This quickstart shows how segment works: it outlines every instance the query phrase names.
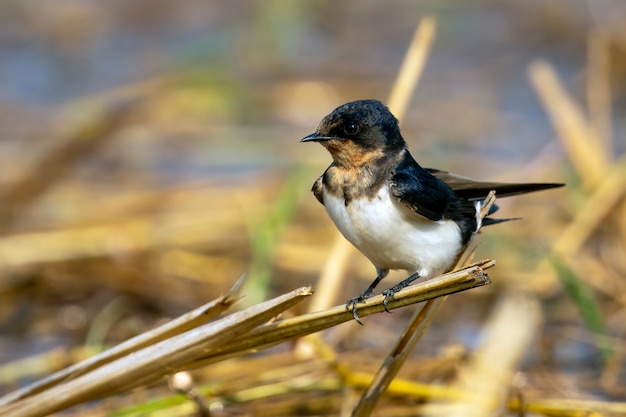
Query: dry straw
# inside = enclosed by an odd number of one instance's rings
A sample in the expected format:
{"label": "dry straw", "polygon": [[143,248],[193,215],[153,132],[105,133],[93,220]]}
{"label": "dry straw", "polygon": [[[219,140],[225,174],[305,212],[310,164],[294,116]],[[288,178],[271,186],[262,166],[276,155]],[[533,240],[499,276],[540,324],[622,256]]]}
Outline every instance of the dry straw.
{"label": "dry straw", "polygon": [[[36,417],[63,410],[73,405],[128,391],[135,387],[153,382],[182,369],[191,369],[269,347],[328,328],[353,319],[352,314],[342,305],[326,310],[297,317],[269,322],[273,318],[312,293],[309,288],[301,288],[279,297],[226,316],[215,321],[186,330],[190,327],[204,322],[205,317],[211,316],[231,305],[235,300],[233,294],[229,294],[177,319],[146,335],[142,335],[94,358],[75,365],[38,383],[8,395],[0,400],[0,415],[14,417]],[[494,261],[486,260],[463,269],[405,289],[395,295],[395,300],[389,303],[389,308],[393,309],[487,284],[489,280],[482,270],[494,265]],[[359,305],[358,312],[361,317],[383,312],[383,296],[376,296]]]}

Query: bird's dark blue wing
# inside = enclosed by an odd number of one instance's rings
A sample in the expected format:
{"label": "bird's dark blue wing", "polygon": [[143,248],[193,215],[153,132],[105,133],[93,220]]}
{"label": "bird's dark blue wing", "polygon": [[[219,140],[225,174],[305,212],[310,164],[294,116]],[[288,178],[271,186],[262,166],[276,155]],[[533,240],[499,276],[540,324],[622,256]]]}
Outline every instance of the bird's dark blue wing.
{"label": "bird's dark blue wing", "polygon": [[433,221],[437,221],[445,218],[459,220],[463,217],[460,211],[460,202],[453,190],[440,180],[419,166],[408,152],[405,152],[392,177],[390,183],[390,188],[393,195],[398,201],[418,214]]}

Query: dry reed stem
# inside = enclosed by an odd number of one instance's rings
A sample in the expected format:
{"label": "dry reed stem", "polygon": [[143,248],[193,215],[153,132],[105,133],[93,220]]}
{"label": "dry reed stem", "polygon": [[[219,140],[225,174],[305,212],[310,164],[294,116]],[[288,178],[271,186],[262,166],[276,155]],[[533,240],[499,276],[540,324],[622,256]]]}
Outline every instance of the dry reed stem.
{"label": "dry reed stem", "polygon": [[392,350],[386,357],[383,363],[363,393],[357,405],[352,412],[352,417],[362,417],[369,416],[373,410],[381,396],[388,388],[405,362],[408,356],[413,350],[419,340],[430,325],[434,317],[443,305],[448,297],[440,297],[428,301],[416,311]]}
{"label": "dry reed stem", "polygon": [[[0,411],[3,416],[20,417],[42,416],[84,402],[119,393],[156,380],[177,370],[193,368],[242,354],[254,350],[258,350],[348,321],[352,321],[352,314],[342,305],[329,310],[274,322],[255,328],[310,294],[310,289],[302,288],[208,324],[203,325],[186,332],[129,353],[126,344],[112,350],[118,353],[122,350],[128,354],[89,371],[80,366],[76,371],[85,373],[57,385],[48,388],[36,383],[33,387],[42,387],[42,393],[31,390],[21,395],[34,394],[25,398],[12,394],[1,402]],[[453,272],[396,293],[396,299],[388,304],[391,309],[487,284],[489,280],[482,270],[495,265],[492,260],[484,260],[460,271]],[[357,308],[362,317],[384,311],[382,304],[384,299],[382,295],[369,300]],[[197,314],[192,314],[192,321],[197,320]],[[170,324],[166,333],[172,331]],[[246,332],[246,338],[239,337]],[[111,359],[112,354],[104,354]]]}
{"label": "dry reed stem", "polygon": [[611,165],[591,195],[586,198],[585,203],[578,211],[575,217],[554,243],[550,251],[551,256],[546,257],[537,267],[533,275],[536,279],[532,283],[534,288],[539,291],[548,291],[550,287],[555,286],[555,281],[545,279],[551,269],[550,258],[554,256],[569,264],[575,257],[574,257],[595,230],[600,226],[603,219],[614,210],[626,193],[626,156]]}
{"label": "dry reed stem", "polygon": [[44,416],[50,413],[63,410],[70,406],[126,391],[138,386],[151,382],[170,374],[219,345],[234,340],[311,295],[310,288],[301,288],[233,314],[211,323],[203,325],[185,333],[177,335],[124,356],[76,378],[19,401],[0,408],[0,414],[7,417],[29,417]]}
{"label": "dry reed stem", "polygon": [[590,196],[586,198],[585,203],[578,211],[574,219],[554,243],[552,248],[552,252],[557,255],[563,257],[572,256],[581,249],[583,245],[605,217],[613,211],[626,193],[626,156],[625,156],[610,166],[604,176],[602,181]]}
{"label": "dry reed stem", "polygon": [[42,157],[22,178],[13,184],[0,196],[3,203],[0,213],[0,231],[3,231],[16,221],[24,208],[70,171],[74,164],[86,156],[93,153],[118,131],[123,128],[139,102],[138,97],[111,104],[100,110],[86,125],[82,126],[65,138],[58,147]]}
{"label": "dry reed stem", "polygon": [[541,310],[537,300],[528,296],[507,294],[500,302],[492,312],[481,337],[482,341],[479,347],[472,356],[470,361],[459,373],[460,377],[456,384],[453,388],[466,394],[455,403],[454,407],[448,408],[444,414],[439,410],[434,413],[426,406],[425,415],[450,416],[485,416],[492,415],[505,406],[509,387],[520,360],[522,359],[532,341],[541,321]]}
{"label": "dry reed stem", "polygon": [[436,20],[431,16],[423,17],[415,31],[410,45],[406,53],[388,100],[388,105],[393,114],[400,120],[404,117],[411,98],[422,74],[433,42],[436,30]]}
{"label": "dry reed stem", "polygon": [[602,30],[596,28],[589,33],[588,38],[588,47],[587,92],[587,101],[590,122],[594,127],[603,147],[607,153],[609,160],[613,157],[612,152],[613,148],[612,129],[611,94],[610,78],[611,66],[610,49],[609,40],[606,35]]}
{"label": "dry reed stem", "polygon": [[537,60],[530,65],[529,72],[531,81],[562,142],[564,147],[584,184],[589,188],[600,180],[608,163],[608,155],[602,144],[594,127],[587,122],[582,109],[569,95],[563,86],[554,69],[550,64],[542,60]]}
{"label": "dry reed stem", "polygon": [[[326,329],[345,322],[354,322],[352,312],[345,309],[346,305],[342,304],[323,311],[315,312],[296,317],[284,319],[261,326],[248,333],[245,339],[230,342],[219,347],[196,363],[192,364],[193,368],[220,361],[249,352],[267,348],[286,341]],[[466,290],[472,288],[489,284],[490,280],[483,271],[496,264],[493,260],[483,260],[460,270],[451,272],[421,283],[410,286],[395,294],[395,300],[389,302],[389,310]],[[384,295],[377,295],[356,306],[359,317],[365,317],[372,314],[384,312],[383,304]]]}
{"label": "dry reed stem", "polygon": [[[428,327],[437,313],[446,301],[447,297],[442,297],[425,302],[423,307],[415,312],[392,350],[387,356],[369,386],[363,393],[359,402],[352,413],[352,417],[365,417],[371,414],[381,395],[385,392]],[[458,257],[454,269],[467,266],[473,255],[476,233]],[[485,218],[496,201],[495,192],[491,190],[481,207],[479,215],[481,220]]]}
{"label": "dry reed stem", "polygon": [[[272,382],[261,382],[250,387],[219,394],[210,388],[206,389],[199,387],[199,391],[204,393],[213,402],[237,405],[258,401],[269,400],[256,407],[248,407],[247,410],[255,415],[267,416],[284,415],[304,415],[304,408],[309,412],[317,410],[316,415],[336,415],[342,390],[347,386],[357,389],[363,389],[370,385],[373,375],[366,373],[353,373],[348,381],[337,375],[325,376],[314,373],[307,367],[306,371],[294,377],[292,368],[284,372],[290,376],[287,382],[278,377]],[[626,403],[586,400],[510,398],[506,404],[507,409],[519,415],[523,413],[533,413],[557,417],[586,417],[606,415],[623,415],[626,411]],[[447,387],[435,384],[426,384],[399,378],[393,380],[387,392],[392,396],[406,398],[408,404],[414,401],[426,400],[430,401],[472,399],[476,394],[476,389],[461,392],[455,387]],[[407,405],[399,406],[388,405],[385,409],[385,415],[402,416],[423,415],[426,410],[436,415],[445,415],[455,408],[454,403],[432,402],[426,405],[414,406]],[[162,412],[168,415],[187,415],[198,409],[190,401],[180,405],[170,406]],[[303,395],[314,392],[314,400],[303,404]]]}
{"label": "dry reed stem", "polygon": [[319,288],[312,300],[308,309],[309,312],[319,311],[327,308],[332,305],[332,301],[339,292],[339,290],[343,284],[342,279],[338,279],[337,275],[338,271],[345,271],[349,257],[355,250],[340,233],[336,233],[336,238],[329,255],[322,269],[317,285]]}
{"label": "dry reed stem", "polygon": [[609,415],[614,416],[626,415],[626,402],[614,402],[587,400],[549,399],[537,399],[529,400],[521,404],[519,399],[511,399],[508,403],[508,408],[513,411],[543,414],[547,416],[562,417],[597,417]]}
{"label": "dry reed stem", "polygon": [[[3,237],[0,243],[0,265],[5,268],[15,268],[45,262],[54,262],[88,257],[107,256],[120,252],[139,252],[159,248],[187,246],[200,243],[220,243],[224,236],[232,235],[233,222],[229,221],[238,217],[238,213],[225,209],[211,211],[194,212],[192,217],[185,211],[176,212],[147,217],[140,217],[112,223],[83,227],[74,227],[61,230],[25,233]],[[211,230],[211,234],[206,233]]]}
{"label": "dry reed stem", "polygon": [[115,360],[161,341],[195,328],[220,315],[238,301],[237,293],[243,281],[242,276],[228,293],[179,317],[170,321],[159,327],[145,332],[86,360],[77,363],[36,382],[11,393],[0,398],[0,407],[41,392],[62,382],[68,381],[102,366]]}
{"label": "dry reed stem", "polygon": [[530,284],[538,291],[550,292],[556,285],[554,274],[550,274],[550,258],[556,257],[567,265],[572,263],[576,254],[609,213],[618,205],[626,191],[626,157],[612,163],[609,160],[612,154],[610,132],[610,114],[609,69],[606,40],[600,32],[593,32],[589,39],[589,57],[590,65],[588,83],[588,98],[590,109],[590,121],[587,121],[581,108],[567,93],[562,86],[553,68],[545,62],[539,61],[532,64],[529,69],[530,77],[544,105],[545,109],[559,133],[559,137],[580,177],[591,194],[573,220],[551,248],[551,256],[545,258],[538,266],[533,275],[534,279]]}

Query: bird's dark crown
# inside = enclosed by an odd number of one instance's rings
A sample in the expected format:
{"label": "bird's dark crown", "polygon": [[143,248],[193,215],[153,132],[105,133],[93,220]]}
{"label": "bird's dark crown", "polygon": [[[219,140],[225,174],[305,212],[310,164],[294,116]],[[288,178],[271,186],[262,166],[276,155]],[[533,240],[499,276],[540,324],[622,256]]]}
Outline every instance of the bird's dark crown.
{"label": "bird's dark crown", "polygon": [[378,100],[360,100],[347,103],[338,107],[323,119],[314,134],[307,137],[304,141],[317,141],[321,142],[328,141],[349,141],[364,150],[382,150],[386,152],[405,148],[405,143],[400,133],[397,120],[385,105]]}

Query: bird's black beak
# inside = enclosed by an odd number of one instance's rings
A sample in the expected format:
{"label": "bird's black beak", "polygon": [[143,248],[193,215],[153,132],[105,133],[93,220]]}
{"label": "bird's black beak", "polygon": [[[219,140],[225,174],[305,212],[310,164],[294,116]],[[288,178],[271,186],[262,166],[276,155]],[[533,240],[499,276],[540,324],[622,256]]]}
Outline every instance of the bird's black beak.
{"label": "bird's black beak", "polygon": [[328,136],[324,136],[316,132],[309,135],[301,139],[300,142],[317,142],[330,140],[333,138]]}

